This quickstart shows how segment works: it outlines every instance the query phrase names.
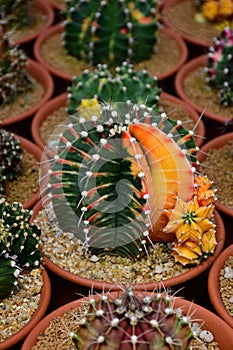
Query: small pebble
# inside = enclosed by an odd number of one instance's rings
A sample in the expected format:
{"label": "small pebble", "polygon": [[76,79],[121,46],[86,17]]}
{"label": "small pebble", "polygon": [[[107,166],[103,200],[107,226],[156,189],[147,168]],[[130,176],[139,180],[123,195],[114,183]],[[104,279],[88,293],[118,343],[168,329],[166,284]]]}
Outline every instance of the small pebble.
{"label": "small pebble", "polygon": [[233,278],[233,269],[230,267],[226,267],[225,270],[224,277],[227,278]]}

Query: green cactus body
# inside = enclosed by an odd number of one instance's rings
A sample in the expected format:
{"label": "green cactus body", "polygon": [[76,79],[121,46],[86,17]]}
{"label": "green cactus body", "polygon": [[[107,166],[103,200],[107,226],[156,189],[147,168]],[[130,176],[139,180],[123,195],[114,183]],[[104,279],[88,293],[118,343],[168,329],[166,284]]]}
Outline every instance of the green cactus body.
{"label": "green cactus body", "polygon": [[12,29],[16,30],[15,29],[23,27],[29,25],[31,20],[31,11],[30,4],[31,6],[33,0],[0,0],[0,13],[1,23],[5,25],[7,30],[8,31]]}
{"label": "green cactus body", "polygon": [[158,86],[156,77],[152,78],[145,69],[140,72],[136,72],[131,64],[124,62],[120,67],[116,67],[113,74],[107,66],[99,64],[94,72],[84,71],[82,75],[74,77],[71,85],[68,89],[69,94],[67,111],[70,115],[76,113],[81,104],[84,99],[92,99],[97,98],[99,102],[103,103],[107,101],[118,102],[125,102],[130,101],[134,103],[141,104],[146,103],[147,106],[158,110],[158,103],[161,90]]}
{"label": "green cactus body", "polygon": [[[192,191],[193,176],[190,163],[195,146],[191,133],[185,130],[179,122],[170,120],[166,116],[155,113],[152,109],[127,103],[99,106],[90,110],[80,110],[75,123],[69,123],[60,138],[59,151],[55,156],[49,173],[50,181],[45,192],[44,205],[52,198],[53,207],[60,226],[66,232],[71,231],[82,241],[84,249],[90,250],[95,254],[114,254],[138,258],[142,251],[147,251],[146,245],[152,241],[148,231],[160,232],[166,223],[162,214],[164,207],[171,207],[177,195],[189,197]],[[164,154],[154,155],[160,148],[164,149]],[[177,181],[169,177],[171,173],[177,174]],[[177,157],[177,162],[172,162],[173,152]],[[155,142],[150,146],[146,141]],[[157,180],[158,186],[153,185]],[[157,155],[161,160],[156,159]],[[181,168],[178,172],[177,167]]]}
{"label": "green cactus body", "polygon": [[8,38],[4,32],[3,27],[0,30],[0,105],[14,101],[17,96],[21,93],[29,92],[32,87],[32,82],[29,76],[26,71],[27,58],[23,51],[16,46],[10,45]]}
{"label": "green cactus body", "polygon": [[100,296],[100,299],[96,301],[90,297],[89,307],[76,332],[71,334],[76,350],[102,350],[116,350],[120,349],[125,350],[153,350],[158,349],[163,350],[167,350],[171,349],[176,350],[188,349],[189,342],[193,337],[189,322],[189,317],[178,316],[172,306],[171,297],[164,293],[155,294],[151,296],[147,295],[142,295],[131,290],[127,290],[117,298],[114,299],[107,294]]}
{"label": "green cactus body", "polygon": [[[38,247],[38,240],[41,232],[35,224],[30,223],[31,213],[29,210],[25,210],[20,203],[15,202],[11,205],[3,198],[0,199],[0,213],[1,217],[0,222],[0,274],[1,278],[0,289],[0,297],[6,294],[10,294],[17,283],[18,271],[22,268],[34,267],[39,265],[41,257]],[[8,292],[6,286],[10,287],[9,288]]]}
{"label": "green cactus body", "polygon": [[233,105],[233,31],[229,28],[224,28],[221,34],[220,38],[214,40],[214,45],[209,49],[208,58],[208,64],[206,69],[207,77],[207,82],[210,86],[215,88],[218,92],[220,103],[226,106],[230,106]]}
{"label": "green cactus body", "polygon": [[4,193],[4,185],[6,181],[11,180],[17,179],[21,170],[22,150],[20,146],[20,140],[14,138],[14,135],[8,132],[3,129],[0,129],[0,193]]}
{"label": "green cactus body", "polygon": [[117,66],[126,60],[133,62],[139,62],[148,58],[153,54],[156,41],[158,26],[155,9],[157,4],[156,0],[138,1],[125,0],[121,1],[109,0],[104,1],[100,0],[89,0],[83,1],[77,0],[69,1],[66,2],[65,18],[66,16],[65,27],[64,44],[68,53],[80,59],[83,59],[93,65],[104,63]]}

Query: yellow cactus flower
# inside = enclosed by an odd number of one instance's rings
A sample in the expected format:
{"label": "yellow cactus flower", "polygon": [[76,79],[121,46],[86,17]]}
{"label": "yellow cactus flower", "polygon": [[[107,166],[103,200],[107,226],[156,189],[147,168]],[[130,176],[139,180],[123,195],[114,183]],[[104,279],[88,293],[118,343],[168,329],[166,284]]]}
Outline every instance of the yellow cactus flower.
{"label": "yellow cactus flower", "polygon": [[206,19],[210,21],[214,21],[218,15],[218,2],[213,0],[214,1],[207,1],[203,4],[202,9],[203,15]]}
{"label": "yellow cactus flower", "polygon": [[201,175],[195,177],[194,188],[194,195],[197,196],[198,201],[201,206],[207,206],[211,204],[216,200],[216,196],[215,195],[216,191],[215,189],[211,189],[212,185],[212,182],[207,178],[209,177]]}
{"label": "yellow cactus flower", "polygon": [[82,99],[81,102],[81,107],[82,109],[92,107],[99,105],[99,103],[97,99],[95,98],[91,98],[93,99]]}
{"label": "yellow cactus flower", "polygon": [[175,261],[180,263],[185,266],[185,265],[192,264],[198,264],[200,261],[203,254],[201,249],[199,245],[189,241],[190,242],[187,242],[183,245],[182,246],[175,244],[174,245],[174,249],[173,247]]}
{"label": "yellow cactus flower", "polygon": [[225,18],[229,17],[233,15],[233,1],[231,0],[219,0],[219,12],[220,16],[224,17]]}

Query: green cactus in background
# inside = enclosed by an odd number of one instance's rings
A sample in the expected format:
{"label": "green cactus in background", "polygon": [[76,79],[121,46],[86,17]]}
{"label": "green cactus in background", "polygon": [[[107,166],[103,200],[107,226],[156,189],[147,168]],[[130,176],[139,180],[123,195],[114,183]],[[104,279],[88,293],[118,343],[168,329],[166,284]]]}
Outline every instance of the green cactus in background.
{"label": "green cactus in background", "polygon": [[68,54],[84,60],[93,65],[101,63],[115,66],[120,65],[123,61],[140,62],[149,58],[153,54],[157,38],[158,23],[156,11],[157,0],[143,0],[124,0],[120,1],[110,0],[66,0],[64,44]]}
{"label": "green cactus in background", "polygon": [[17,179],[20,173],[21,169],[22,150],[20,146],[20,140],[15,138],[13,134],[4,130],[5,129],[0,129],[0,193],[4,193],[4,186],[7,181]]}
{"label": "green cactus in background", "polygon": [[12,102],[19,94],[28,92],[32,87],[32,82],[29,76],[26,71],[27,58],[23,51],[16,46],[10,45],[9,40],[7,36],[4,32],[3,27],[0,27],[0,105]]}
{"label": "green cactus in background", "polygon": [[220,38],[214,40],[214,45],[209,49],[208,58],[208,63],[206,69],[207,78],[206,79],[208,85],[217,90],[220,102],[222,105],[229,106],[233,105],[233,32],[230,28],[226,27],[222,32]]}
{"label": "green cactus in background", "polygon": [[180,350],[189,348],[189,344],[194,335],[191,328],[191,321],[190,317],[181,315],[173,306],[171,296],[165,292],[156,294],[148,295],[126,288],[124,292],[120,292],[118,297],[114,298],[107,293],[100,296],[99,300],[90,297],[89,308],[80,323],[76,332],[71,333],[72,339],[75,345],[76,350],[98,349],[101,350],[115,350],[119,349],[130,350],[153,350],[158,349],[169,350],[173,349]]}
{"label": "green cactus in background", "polygon": [[13,292],[14,288],[17,284],[18,275],[21,269],[37,266],[40,264],[41,255],[38,249],[38,242],[41,231],[36,225],[30,222],[32,212],[23,208],[20,203],[15,202],[11,205],[2,197],[0,200],[0,299],[4,298]]}
{"label": "green cactus in background", "polygon": [[68,106],[67,110],[69,114],[73,114],[77,112],[78,108],[87,100],[97,99],[98,102],[104,102],[108,101],[117,102],[123,102],[130,101],[134,103],[141,104],[145,103],[149,107],[158,108],[159,97],[161,90],[158,86],[156,77],[151,77],[146,70],[139,72],[133,70],[133,66],[124,61],[120,67],[116,67],[113,74],[107,65],[98,65],[94,72],[90,72],[86,70],[79,76],[74,77],[71,85],[68,89],[69,94],[68,97]]}
{"label": "green cactus in background", "polygon": [[32,15],[31,6],[33,0],[0,0],[0,23],[6,27],[7,31],[12,30],[10,29],[14,30],[28,25],[31,23],[31,13]]}

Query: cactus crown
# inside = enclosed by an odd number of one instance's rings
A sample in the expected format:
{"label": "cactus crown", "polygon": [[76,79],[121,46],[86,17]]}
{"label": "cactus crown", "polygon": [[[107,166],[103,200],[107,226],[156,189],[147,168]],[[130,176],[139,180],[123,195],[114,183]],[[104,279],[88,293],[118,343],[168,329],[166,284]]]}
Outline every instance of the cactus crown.
{"label": "cactus crown", "polygon": [[137,292],[127,287],[123,292],[119,292],[119,296],[114,298],[108,293],[101,295],[98,300],[90,297],[89,307],[76,332],[71,334],[76,350],[99,349],[111,350],[118,349],[136,350],[159,349],[187,349],[193,335],[191,328],[191,321],[189,316],[177,315],[181,311],[173,308],[171,296],[165,292],[149,295]]}
{"label": "cactus crown", "polygon": [[214,45],[209,49],[208,58],[208,63],[206,69],[207,78],[206,79],[207,83],[212,87],[218,90],[218,94],[219,98],[221,104],[228,106],[233,105],[233,32],[230,28],[226,27],[222,32],[220,38],[214,40]]}
{"label": "cactus crown", "polygon": [[141,104],[145,102],[148,107],[156,108],[158,104],[159,98],[161,91],[157,84],[157,78],[149,76],[148,72],[144,70],[140,72],[136,72],[131,64],[124,62],[120,67],[116,67],[113,74],[107,65],[98,65],[94,72],[90,72],[86,69],[81,76],[77,76],[73,78],[72,84],[68,89],[69,94],[68,97],[68,113],[72,114],[76,113],[78,108],[88,99],[96,99],[100,102],[112,101],[113,102],[123,102],[130,101],[134,103]]}
{"label": "cactus crown", "polygon": [[0,299],[4,298],[11,294],[18,283],[17,280],[21,269],[39,265],[41,257],[38,248],[38,240],[41,232],[35,224],[30,223],[31,211],[23,209],[22,204],[15,202],[11,205],[2,197],[0,200],[0,282]]}
{"label": "cactus crown", "polygon": [[32,83],[26,71],[27,58],[23,51],[16,46],[10,45],[9,40],[7,36],[4,32],[3,26],[0,29],[0,104],[9,103],[13,101],[20,93],[24,93],[31,89]]}
{"label": "cactus crown", "polygon": [[13,30],[29,25],[31,19],[30,12],[31,14],[30,7],[31,3],[32,5],[32,0],[0,0],[0,22],[6,27],[7,31],[11,30],[12,29]]}
{"label": "cactus crown", "polygon": [[124,0],[120,1],[110,0],[68,0],[66,2],[65,19],[66,17],[65,26],[64,44],[68,54],[84,60],[93,65],[101,63],[115,66],[120,65],[122,61],[139,62],[149,58],[153,54],[157,36],[158,24],[156,10],[157,0]]}
{"label": "cactus crown", "polygon": [[11,180],[17,179],[21,169],[22,150],[20,146],[20,140],[15,138],[14,135],[8,132],[3,129],[0,129],[0,193],[4,192],[4,185],[6,181]]}
{"label": "cactus crown", "polygon": [[227,20],[231,21],[233,17],[233,5],[232,0],[199,0],[199,4],[201,9],[201,14],[205,20],[212,22],[222,22]]}

